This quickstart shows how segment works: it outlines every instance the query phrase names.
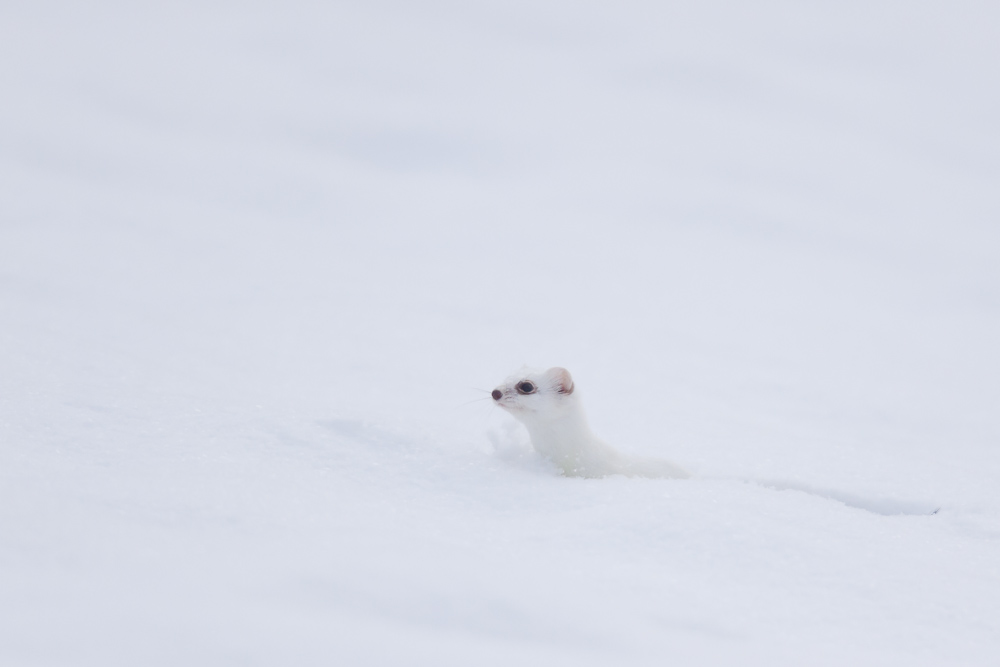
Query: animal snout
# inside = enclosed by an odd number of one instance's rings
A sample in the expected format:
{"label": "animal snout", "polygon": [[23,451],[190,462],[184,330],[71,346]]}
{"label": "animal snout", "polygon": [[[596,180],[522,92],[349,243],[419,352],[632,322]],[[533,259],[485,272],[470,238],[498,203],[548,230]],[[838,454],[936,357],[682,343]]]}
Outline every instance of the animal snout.
{"label": "animal snout", "polygon": [[499,389],[494,389],[491,394],[493,399],[499,401],[501,398],[503,394],[502,393]]}

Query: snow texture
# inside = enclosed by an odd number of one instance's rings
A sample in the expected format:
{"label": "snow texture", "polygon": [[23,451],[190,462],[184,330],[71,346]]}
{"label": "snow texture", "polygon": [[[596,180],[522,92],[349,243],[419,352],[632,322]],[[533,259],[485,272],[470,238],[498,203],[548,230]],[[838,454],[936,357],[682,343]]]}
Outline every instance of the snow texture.
{"label": "snow texture", "polygon": [[[0,665],[996,665],[1000,651],[1000,9],[992,2],[661,3],[649,2],[34,2],[8,0],[0,5]],[[695,479],[567,478],[533,452],[524,431],[486,393],[521,365],[569,368],[596,434],[629,455],[671,458]]]}

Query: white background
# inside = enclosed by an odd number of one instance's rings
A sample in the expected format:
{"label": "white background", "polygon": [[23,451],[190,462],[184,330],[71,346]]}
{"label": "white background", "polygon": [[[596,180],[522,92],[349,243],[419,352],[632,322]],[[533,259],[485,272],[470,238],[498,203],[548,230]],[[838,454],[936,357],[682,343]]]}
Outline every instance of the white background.
{"label": "white background", "polygon": [[[0,662],[12,665],[501,665],[522,664],[991,665],[1000,652],[1000,13],[993,2],[667,3],[422,3],[7,2],[0,7]],[[596,432],[625,452],[671,458],[698,475],[693,481],[560,478],[484,393],[522,365],[569,367]],[[787,491],[741,481],[777,480]]]}

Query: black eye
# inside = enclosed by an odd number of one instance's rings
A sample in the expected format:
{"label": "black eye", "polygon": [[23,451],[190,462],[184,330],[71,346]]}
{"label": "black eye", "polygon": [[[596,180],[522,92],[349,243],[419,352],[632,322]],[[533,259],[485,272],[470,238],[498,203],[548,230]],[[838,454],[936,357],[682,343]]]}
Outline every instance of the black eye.
{"label": "black eye", "polygon": [[516,385],[516,390],[521,394],[530,394],[536,392],[536,388],[532,382],[524,381]]}

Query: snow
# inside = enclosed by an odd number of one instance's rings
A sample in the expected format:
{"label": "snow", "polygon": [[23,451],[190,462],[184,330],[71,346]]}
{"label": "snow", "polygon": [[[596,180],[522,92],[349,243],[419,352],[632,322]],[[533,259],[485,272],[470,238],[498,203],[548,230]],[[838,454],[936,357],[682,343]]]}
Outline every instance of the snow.
{"label": "snow", "polygon": [[[556,3],[3,3],[0,12],[0,664],[17,665],[507,665],[511,664],[994,665],[1000,652],[1000,88],[999,10],[989,3]],[[531,451],[524,432],[485,393],[521,365],[569,367],[596,433],[629,454],[671,458],[698,475],[695,480],[565,479]]]}

